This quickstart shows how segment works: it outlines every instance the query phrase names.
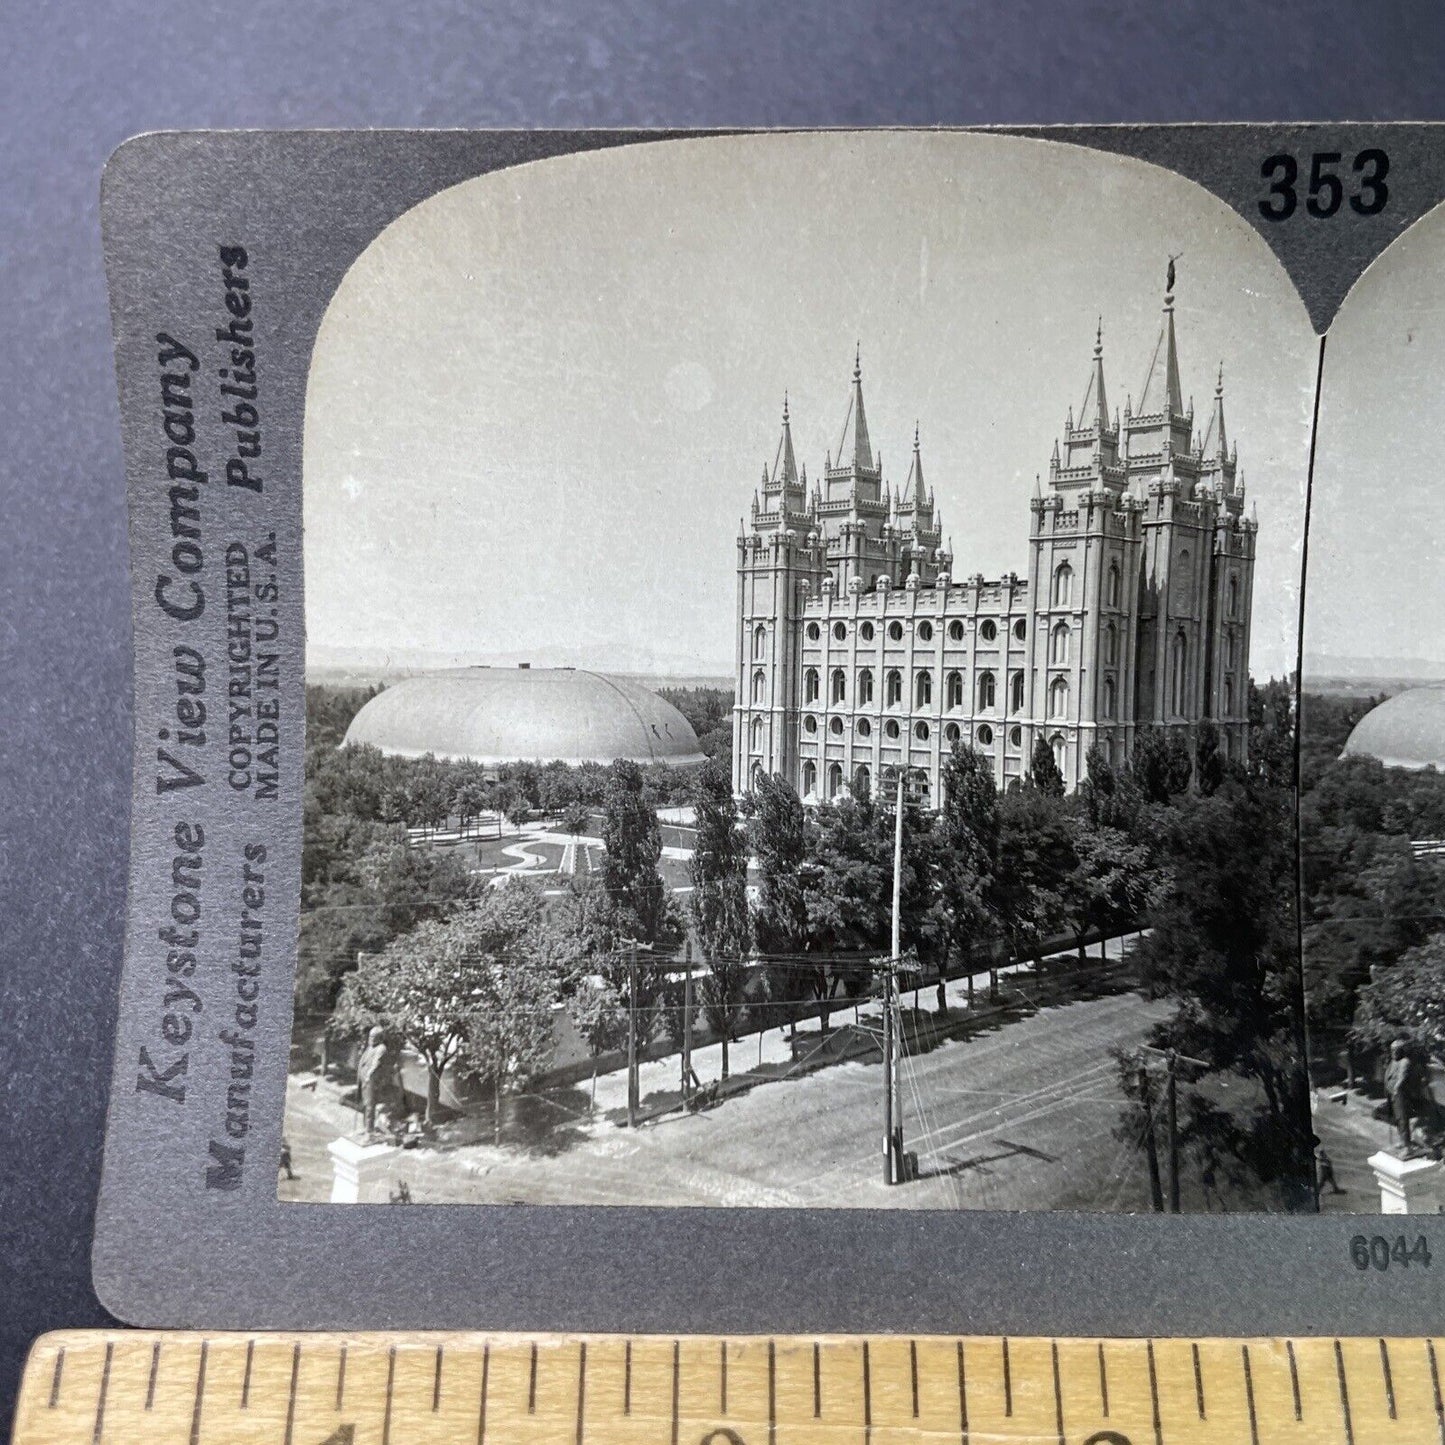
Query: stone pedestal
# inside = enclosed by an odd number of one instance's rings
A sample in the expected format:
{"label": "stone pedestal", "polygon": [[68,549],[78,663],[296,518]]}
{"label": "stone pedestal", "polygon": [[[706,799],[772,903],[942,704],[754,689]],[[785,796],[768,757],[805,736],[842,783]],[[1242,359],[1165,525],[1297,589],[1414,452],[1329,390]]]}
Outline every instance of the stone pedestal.
{"label": "stone pedestal", "polygon": [[1428,1158],[1402,1159],[1387,1151],[1380,1151],[1369,1157],[1368,1162],[1374,1173],[1380,1191],[1381,1212],[1385,1214],[1439,1214],[1445,1207],[1445,1166]]}
{"label": "stone pedestal", "polygon": [[390,1202],[390,1163],[397,1150],[390,1144],[343,1136],[333,1141],[328,1147],[333,1169],[332,1203],[352,1203],[385,1204]]}

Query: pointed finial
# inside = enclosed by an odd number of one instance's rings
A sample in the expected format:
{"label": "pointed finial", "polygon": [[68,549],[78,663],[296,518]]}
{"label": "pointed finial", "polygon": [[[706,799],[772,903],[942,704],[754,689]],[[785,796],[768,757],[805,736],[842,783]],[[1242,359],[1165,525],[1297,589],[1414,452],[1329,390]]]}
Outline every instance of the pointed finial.
{"label": "pointed finial", "polygon": [[1216,387],[1216,397],[1222,397],[1223,393],[1223,364],[1221,360],[1219,366]]}
{"label": "pointed finial", "polygon": [[1172,305],[1173,297],[1176,281],[1176,261],[1182,258],[1183,253],[1173,253],[1168,258],[1166,277],[1166,295],[1165,302],[1166,306]]}
{"label": "pointed finial", "polygon": [[786,425],[789,421],[789,402],[787,389],[785,389],[783,408],[783,423]]}
{"label": "pointed finial", "polygon": [[913,443],[913,447],[915,454],[920,450],[920,428],[919,423],[916,419],[915,426],[915,433]]}
{"label": "pointed finial", "polygon": [[861,342],[855,342],[855,364],[853,376],[854,382],[861,381]]}
{"label": "pointed finial", "polygon": [[1101,357],[1102,353],[1102,316],[1099,316],[1096,331],[1096,341],[1094,353],[1095,358]]}

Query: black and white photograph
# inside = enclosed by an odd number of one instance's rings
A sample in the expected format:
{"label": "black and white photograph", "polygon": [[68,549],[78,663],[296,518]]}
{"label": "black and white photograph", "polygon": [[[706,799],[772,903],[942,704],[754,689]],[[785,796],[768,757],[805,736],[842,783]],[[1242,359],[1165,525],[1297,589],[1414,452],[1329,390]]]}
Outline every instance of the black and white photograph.
{"label": "black and white photograph", "polygon": [[[310,363],[304,438],[306,753],[300,926],[279,1194],[283,1202],[1309,1213],[1366,1184],[1365,1141],[1321,1140],[1329,1096],[1391,1078],[1391,1030],[1423,1049],[1425,1028],[1384,1021],[1399,989],[1369,980],[1376,949],[1439,972],[1422,924],[1314,963],[1305,1000],[1296,899],[1296,675],[1317,341],[1300,298],[1260,233],[1191,181],[1145,163],[1048,140],[981,134],[832,132],[666,140],[539,161],[444,189],[400,216],[358,258],[331,299]],[[1413,738],[1430,704],[1390,682],[1343,667],[1348,652],[1376,657],[1389,587],[1404,589],[1422,630],[1399,648],[1429,653],[1420,591],[1405,573],[1385,451],[1365,525],[1335,506],[1338,541],[1311,544],[1349,589],[1309,614],[1308,646],[1339,661],[1336,689],[1310,670],[1304,720],[1355,725],[1343,767],[1381,789],[1423,786],[1376,751]],[[1334,342],[1369,395],[1324,407],[1320,489],[1358,487],[1357,421],[1402,374],[1366,352],[1364,333]],[[1339,866],[1354,890],[1421,888],[1445,851],[1445,818],[1358,842],[1374,862]],[[1306,775],[1334,767],[1305,732]],[[1424,1053],[1405,1088],[1426,1091]]]}
{"label": "black and white photograph", "polygon": [[1445,215],[1438,209],[1414,225],[1360,277],[1332,328],[1326,360],[1311,511],[1300,726],[1300,826],[1303,944],[1321,1209],[1349,1213],[1436,1213],[1445,1203],[1445,780],[1445,576],[1442,572],[1436,450],[1424,420],[1434,414],[1445,378],[1445,292],[1440,271]]}

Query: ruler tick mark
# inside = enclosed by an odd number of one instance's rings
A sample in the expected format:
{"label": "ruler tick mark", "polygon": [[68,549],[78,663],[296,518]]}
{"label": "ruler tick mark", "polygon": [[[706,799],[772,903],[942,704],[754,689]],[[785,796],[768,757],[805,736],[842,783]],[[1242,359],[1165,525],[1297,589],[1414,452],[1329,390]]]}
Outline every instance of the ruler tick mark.
{"label": "ruler tick mark", "polygon": [[[208,1353],[208,1341],[202,1340],[201,1344],[193,1410],[189,1437],[190,1445],[197,1445],[199,1441]],[[97,1442],[99,1439],[99,1432],[97,1428]]]}
{"label": "ruler tick mark", "polygon": [[1387,1403],[1389,1416],[1393,1420],[1397,1418],[1397,1411],[1391,1364],[1389,1356],[1387,1343],[1384,1338],[1379,1338],[1379,1347],[1383,1380]]}
{"label": "ruler tick mark", "polygon": [[346,1372],[347,1354],[347,1346],[344,1342],[340,1347],[335,1405],[335,1410],[340,1411],[343,1404]]}
{"label": "ruler tick mark", "polygon": [[871,1365],[869,1342],[865,1340],[862,1346],[862,1371],[865,1441],[871,1441],[872,1435]]}
{"label": "ruler tick mark", "polygon": [[576,1445],[582,1445],[584,1434],[586,1363],[587,1346],[585,1341],[580,1343],[575,1439]]}
{"label": "ruler tick mark", "polygon": [[1203,1420],[1207,1419],[1202,1377],[1201,1357],[1197,1343],[1192,1343],[1191,1347],[1198,1419]]}
{"label": "ruler tick mark", "polygon": [[1064,1415],[1060,1373],[1058,1342],[1054,1339],[1051,1343],[1051,1356],[1053,1387],[1054,1391],[1056,1427],[1058,1445],[1065,1445]]}
{"label": "ruler tick mark", "polygon": [[769,1445],[775,1445],[777,1416],[776,1411],[776,1342],[771,1338],[768,1343],[768,1437]]}
{"label": "ruler tick mark", "polygon": [[301,1346],[298,1340],[293,1346],[292,1361],[284,1439],[285,1445],[291,1445],[293,1438]]}
{"label": "ruler tick mark", "polygon": [[720,1414],[725,1417],[728,1413],[727,1406],[727,1341],[723,1339],[720,1343]]}
{"label": "ruler tick mark", "polygon": [[630,1339],[625,1343],[624,1366],[624,1397],[623,1401],[624,1415],[630,1415],[631,1411],[632,1346]]}
{"label": "ruler tick mark", "polygon": [[530,1359],[527,1410],[528,1414],[535,1414],[538,1359],[538,1345],[534,1340],[530,1347]]}
{"label": "ruler tick mark", "polygon": [[1097,1353],[1101,1404],[1103,1418],[1109,1418],[1109,1394],[1105,1351],[1102,1341],[1097,1344]]}
{"label": "ruler tick mark", "polygon": [[1153,1434],[1155,1445],[1163,1445],[1162,1430],[1157,1374],[1153,1344],[1153,1339],[1146,1341],[1146,1350],[1151,1400]]}
{"label": "ruler tick mark", "polygon": [[441,1389],[443,1358],[443,1347],[439,1345],[435,1353],[435,1359],[432,1404],[432,1412],[436,1413],[439,1409]]}
{"label": "ruler tick mark", "polygon": [[[1297,1422],[1302,1419],[1302,1403],[1297,1364],[1293,1342],[1287,1340],[1286,1347],[1291,1380],[1293,1399],[1294,1417]],[[1442,1445],[1445,1445],[1445,1439],[1442,1439]]]}
{"label": "ruler tick mark", "polygon": [[1243,1344],[1241,1348],[1243,1369],[1252,1445],[1259,1445],[1258,1425],[1251,1363],[1248,1344]]}
{"label": "ruler tick mark", "polygon": [[960,1338],[956,1346],[960,1428],[960,1445],[968,1445],[969,1435],[969,1423],[967,1399],[964,1344]]}
{"label": "ruler tick mark", "polygon": [[819,1343],[813,1342],[813,1418],[821,1418],[821,1357]]}
{"label": "ruler tick mark", "polygon": [[[149,1411],[153,1408],[155,1390],[161,1346],[158,1340],[153,1344],[144,1410]],[[248,1376],[249,1374],[249,1355],[248,1357]],[[243,1397],[243,1407],[245,1402]]]}
{"label": "ruler tick mark", "polygon": [[912,1415],[916,1420],[919,1416],[919,1390],[917,1345],[915,1340],[910,1339],[909,1347],[910,1353],[910,1368]]}
{"label": "ruler tick mark", "polygon": [[[106,1403],[109,1386],[113,1354],[113,1342],[107,1341],[105,1351],[102,1375],[96,1406],[93,1439],[94,1445],[99,1445],[102,1436]],[[202,1362],[202,1377],[204,1373],[204,1347],[203,1345]],[[195,1441],[195,1427],[193,1426],[191,1441]],[[199,1394],[196,1408],[199,1413]]]}
{"label": "ruler tick mark", "polygon": [[1005,1336],[1002,1340],[1002,1363],[1005,1411],[1005,1415],[1011,1417],[1013,1412],[1011,1370],[1009,1340]]}
{"label": "ruler tick mark", "polygon": [[671,1445],[679,1445],[680,1399],[680,1342],[674,1339],[672,1354],[671,1421]]}
{"label": "ruler tick mark", "polygon": [[397,1347],[393,1344],[388,1351],[388,1367],[385,1391],[384,1409],[381,1440],[381,1445],[389,1445],[394,1387],[394,1382]]}
{"label": "ruler tick mark", "polygon": [[48,1407],[53,1409],[57,1407],[59,1402],[65,1354],[65,1350],[63,1346],[57,1350],[53,1372]]}
{"label": "ruler tick mark", "polygon": [[1433,1389],[1433,1399],[1441,1445],[1445,1445],[1445,1402],[1442,1397],[1438,1366],[1433,1341],[1427,1337],[1425,1342]]}
{"label": "ruler tick mark", "polygon": [[[247,1345],[240,1403],[242,1410],[249,1408],[249,1394],[252,1372],[255,1340],[249,1339]],[[147,1396],[147,1409],[151,1408],[151,1402],[153,1394],[159,1342],[153,1348],[151,1378]]]}
{"label": "ruler tick mark", "polygon": [[1340,1342],[1337,1338],[1334,1342],[1334,1351],[1339,1388],[1343,1423],[1347,1445],[1354,1445],[1354,1437],[1350,1404],[1343,1354]]}
{"label": "ruler tick mark", "polygon": [[479,1392],[478,1425],[476,1440],[476,1445],[484,1445],[486,1430],[490,1353],[490,1342],[483,1345],[482,1368]]}

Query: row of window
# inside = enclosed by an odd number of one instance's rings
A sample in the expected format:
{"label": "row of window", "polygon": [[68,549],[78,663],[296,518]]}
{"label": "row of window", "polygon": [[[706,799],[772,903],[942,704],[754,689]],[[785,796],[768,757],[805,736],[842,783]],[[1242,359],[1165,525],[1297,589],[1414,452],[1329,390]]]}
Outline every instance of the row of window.
{"label": "row of window", "polygon": [[[1070,659],[1072,628],[1069,622],[1060,619],[1051,630],[1049,656],[1052,665],[1067,665]],[[1115,623],[1109,622],[1101,633],[1105,665],[1117,665],[1119,650],[1119,634]],[[760,623],[754,630],[754,660],[763,660],[766,655],[766,628]],[[981,628],[983,641],[992,641],[997,629],[992,621],[986,621]],[[932,625],[925,622],[919,625],[919,640],[926,643],[932,639]],[[846,637],[846,624],[839,622],[834,624],[834,634],[840,641]],[[1015,632],[1022,641],[1026,633],[1026,624],[1021,618],[1015,625]],[[896,622],[890,625],[890,636],[896,628],[896,640],[902,640],[902,625]],[[817,640],[818,624],[809,624],[809,639]],[[864,623],[865,640],[871,640],[872,623]],[[962,637],[962,623],[954,622],[949,629],[957,628]],[[816,676],[815,670],[809,668],[809,673]]]}
{"label": "row of window", "polygon": [[[980,638],[985,644],[997,641],[999,633],[998,625],[992,618],[983,620],[979,628]],[[758,623],[753,632],[753,651],[755,659],[764,656],[766,644],[766,627]],[[933,622],[925,619],[917,623],[916,634],[919,641],[929,644],[936,635]],[[966,634],[965,624],[956,618],[947,625],[947,635],[950,641],[961,644]],[[887,638],[893,642],[901,642],[906,634],[902,621],[894,620],[887,626]],[[860,639],[866,643],[874,642],[877,636],[875,625],[870,621],[864,621],[859,626]],[[848,624],[842,620],[833,622],[831,629],[832,637],[839,642],[845,641],[848,634]],[[820,642],[822,635],[821,625],[817,621],[806,624],[805,634],[808,642]],[[1020,643],[1027,639],[1027,619],[1019,618],[1013,623],[1013,635]]]}
{"label": "row of window", "polygon": [[[980,747],[991,747],[995,740],[995,730],[990,724],[979,724],[974,730],[974,740]],[[928,722],[920,720],[912,725],[911,734],[916,741],[925,743],[931,740],[932,728]],[[943,741],[951,746],[963,737],[962,729],[957,723],[948,723],[942,730]],[[898,720],[890,719],[883,724],[883,736],[889,741],[898,741],[902,735],[902,728]],[[752,727],[752,751],[762,751],[762,719],[754,719]],[[1009,745],[1016,748],[1022,743],[1022,730],[1018,725],[1007,729]],[[857,728],[858,736],[865,738],[871,738],[872,728],[867,719],[860,719]],[[833,719],[838,726],[829,727],[834,736],[841,736],[843,730],[840,719]],[[811,734],[817,733],[815,728],[805,729]]]}

